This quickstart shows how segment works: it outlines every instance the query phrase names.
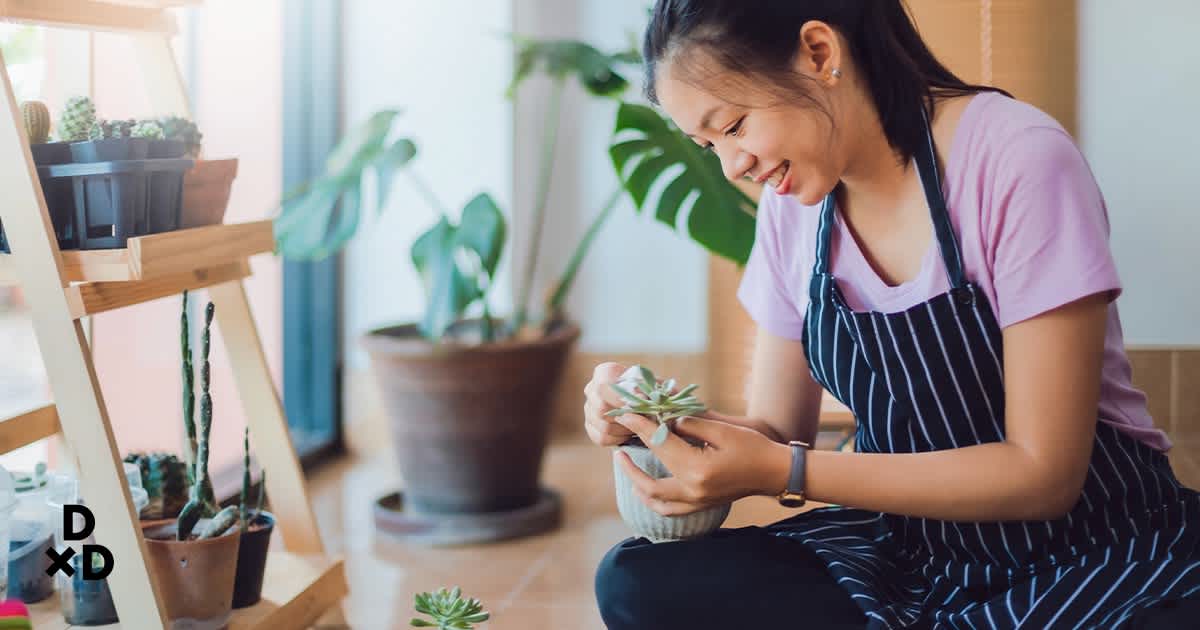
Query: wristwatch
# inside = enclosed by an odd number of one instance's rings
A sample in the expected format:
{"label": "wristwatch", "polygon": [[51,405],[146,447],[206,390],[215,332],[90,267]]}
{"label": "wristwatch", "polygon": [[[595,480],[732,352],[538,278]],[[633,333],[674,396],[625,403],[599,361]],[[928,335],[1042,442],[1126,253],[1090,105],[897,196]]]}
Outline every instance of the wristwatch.
{"label": "wristwatch", "polygon": [[788,442],[792,452],[790,472],[787,486],[776,498],[783,507],[796,508],[803,506],[806,500],[804,492],[805,484],[806,454],[811,447],[808,443],[794,440]]}

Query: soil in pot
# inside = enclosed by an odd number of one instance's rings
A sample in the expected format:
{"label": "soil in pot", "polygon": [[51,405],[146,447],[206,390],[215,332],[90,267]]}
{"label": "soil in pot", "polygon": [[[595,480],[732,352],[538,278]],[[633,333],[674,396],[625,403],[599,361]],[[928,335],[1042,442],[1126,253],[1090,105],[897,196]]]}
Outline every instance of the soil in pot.
{"label": "soil in pot", "polygon": [[538,482],[550,421],[549,409],[569,351],[579,334],[579,327],[567,324],[541,338],[474,345],[445,342],[435,346],[418,335],[415,325],[375,330],[364,339],[388,414],[396,455],[404,485],[405,510],[417,514],[452,514],[496,512],[526,508],[538,502],[542,493]]}
{"label": "soil in pot", "polygon": [[246,532],[242,534],[238,550],[233,601],[233,608],[238,609],[254,605],[260,600],[270,541],[275,523],[273,515],[266,513],[260,513],[252,521]]}
{"label": "soil in pot", "polygon": [[75,572],[72,577],[66,577],[64,572],[57,575],[60,605],[64,618],[69,625],[92,626],[116,623],[118,618],[112,596],[106,580],[84,580],[80,555],[76,555],[70,561]]}
{"label": "soil in pot", "polygon": [[[652,510],[633,491],[632,481],[614,459],[614,476],[618,509],[623,519],[635,534],[656,543],[687,539],[705,535],[718,529],[728,516],[732,504],[725,504],[683,516],[663,516]],[[651,450],[636,439],[618,448],[627,453],[635,464],[652,478],[659,479],[671,476],[668,470]]]}
{"label": "soil in pot", "polygon": [[[145,531],[148,562],[152,574],[158,582],[168,618],[174,623],[184,624],[190,630],[217,630],[226,626],[231,616],[236,563],[229,560],[237,557],[241,534],[237,527],[218,538],[175,541],[176,525],[172,524]],[[201,530],[207,521],[203,519],[196,526],[197,531]]]}

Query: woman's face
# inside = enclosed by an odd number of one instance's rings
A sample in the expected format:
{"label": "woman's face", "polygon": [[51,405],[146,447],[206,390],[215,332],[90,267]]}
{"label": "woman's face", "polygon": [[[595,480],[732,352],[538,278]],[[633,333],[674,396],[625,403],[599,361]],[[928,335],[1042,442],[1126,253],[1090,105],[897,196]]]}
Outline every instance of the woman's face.
{"label": "woman's face", "polygon": [[688,80],[687,70],[675,67],[673,62],[667,61],[658,68],[655,87],[661,106],[678,127],[698,144],[715,152],[720,159],[725,176],[732,181],[744,178],[772,186],[778,194],[793,196],[806,205],[817,205],[836,185],[846,164],[842,146],[835,134],[837,109],[824,88],[828,79],[806,68],[808,64],[798,61],[796,70],[814,80],[806,82],[811,96],[821,102],[821,108],[809,102],[795,102],[802,99],[784,99],[752,86],[750,82],[727,71],[708,72],[702,81]]}

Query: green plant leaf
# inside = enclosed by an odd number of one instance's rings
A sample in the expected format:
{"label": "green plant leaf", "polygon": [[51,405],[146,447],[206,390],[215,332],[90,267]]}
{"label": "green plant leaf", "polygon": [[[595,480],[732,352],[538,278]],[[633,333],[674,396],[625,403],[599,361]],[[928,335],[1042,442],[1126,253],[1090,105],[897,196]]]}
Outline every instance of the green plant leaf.
{"label": "green plant leaf", "polygon": [[480,297],[478,286],[463,274],[454,258],[456,246],[456,229],[443,216],[440,221],[414,241],[411,251],[412,261],[419,273],[425,288],[427,301],[424,316],[419,326],[423,335],[430,339],[439,339],[450,325],[455,322],[472,301]]}
{"label": "green plant leaf", "polygon": [[343,175],[347,171],[356,170],[361,171],[364,166],[378,156],[383,147],[395,118],[400,114],[400,110],[382,110],[374,113],[366,120],[343,137],[326,159],[325,168],[328,173]]}
{"label": "green plant leaf", "polygon": [[644,366],[638,366],[641,377],[646,385],[654,388],[657,384],[657,379],[653,372],[648,368]]}
{"label": "green plant leaf", "polygon": [[272,223],[279,252],[284,256],[297,259],[322,259],[337,249],[329,236],[333,233],[334,213],[338,200],[347,189],[343,181],[335,179],[322,179],[315,183],[305,195],[295,197],[284,204],[280,216]]}
{"label": "green plant leaf", "polygon": [[670,430],[669,425],[666,422],[660,423],[651,439],[651,444],[654,446],[659,446],[666,442]]}
{"label": "green plant leaf", "polygon": [[419,618],[412,618],[409,625],[416,627],[435,627],[438,625]]}
{"label": "green plant leaf", "polygon": [[633,402],[640,403],[645,403],[644,399],[640,398],[628,391],[624,388],[614,383],[609,386],[620,395],[625,398]]}
{"label": "green plant leaf", "polygon": [[456,236],[456,243],[473,251],[478,255],[489,280],[492,278],[503,250],[506,236],[506,225],[504,216],[492,197],[485,192],[473,198],[464,208]]}
{"label": "green plant leaf", "polygon": [[603,97],[615,97],[623,93],[628,87],[628,82],[619,70],[619,65],[631,65],[626,53],[607,54],[586,43],[570,40],[539,40],[518,36],[513,36],[517,47],[514,76],[506,94],[511,98],[522,83],[539,69],[554,78],[576,77],[587,91],[593,95]]}
{"label": "green plant leaf", "polygon": [[416,156],[417,148],[413,140],[402,138],[393,143],[381,153],[375,165],[375,171],[377,182],[377,209],[382,210],[390,193],[391,185],[397,170],[405,166]]}
{"label": "green plant leaf", "polygon": [[[695,199],[687,218],[687,236],[713,253],[743,265],[748,258],[754,237],[754,204],[746,195],[724,177],[717,157],[701,148],[651,108],[623,102],[619,108],[610,155],[618,175],[640,211],[653,213],[656,218],[676,229],[679,215],[690,198]],[[661,194],[651,197],[651,191],[656,185],[663,186]]]}

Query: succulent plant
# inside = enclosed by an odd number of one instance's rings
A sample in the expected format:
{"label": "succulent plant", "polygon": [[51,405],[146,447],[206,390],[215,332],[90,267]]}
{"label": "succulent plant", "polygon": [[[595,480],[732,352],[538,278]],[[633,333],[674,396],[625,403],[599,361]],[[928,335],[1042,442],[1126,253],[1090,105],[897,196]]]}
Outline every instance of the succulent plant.
{"label": "succulent plant", "polygon": [[94,125],[97,121],[95,107],[91,99],[85,96],[77,96],[69,99],[66,103],[58,125],[58,133],[60,140],[70,142],[87,140]]}
{"label": "succulent plant", "polygon": [[89,132],[88,139],[92,140],[128,138],[133,137],[132,132],[137,123],[133,119],[123,120],[105,120],[101,119],[94,122]]}
{"label": "succulent plant", "polygon": [[25,101],[20,104],[23,121],[30,144],[41,144],[48,141],[50,128],[50,116],[47,106],[39,101]]}
{"label": "succulent plant", "polygon": [[[626,406],[609,411],[604,415],[613,417],[628,414],[638,414],[660,423],[652,438],[651,445],[658,446],[665,442],[674,422],[677,418],[694,415],[705,411],[705,405],[692,394],[699,385],[691,384],[676,392],[677,383],[673,378],[660,383],[651,370],[643,366],[633,366],[620,376],[617,383],[612,384],[613,389],[627,401]],[[635,395],[635,391],[640,392],[642,396]]]}
{"label": "succulent plant", "polygon": [[[185,444],[185,460],[187,464],[187,480],[189,486],[195,483],[195,465],[198,450],[195,417],[195,400],[194,371],[190,341],[188,306],[188,292],[185,291],[182,296],[180,340],[181,344],[183,421],[187,440]],[[210,515],[218,510],[210,478],[202,489],[202,497],[207,506],[206,513]]]}
{"label": "succulent plant", "polygon": [[194,159],[199,157],[203,135],[199,131],[195,123],[185,118],[174,116],[168,116],[157,119],[166,140],[181,140],[186,146],[186,154]]}
{"label": "succulent plant", "polygon": [[144,519],[175,518],[188,500],[189,478],[188,465],[174,454],[162,452],[140,453],[141,452],[127,454],[123,461],[137,464],[141,472],[144,488],[148,494],[149,503],[141,514]]}
{"label": "succulent plant", "polygon": [[430,617],[432,621],[414,617],[410,622],[413,627],[435,627],[441,630],[472,630],[474,623],[482,623],[490,618],[490,613],[482,610],[481,600],[470,598],[464,600],[461,596],[461,589],[456,586],[452,591],[442,588],[432,593],[424,592],[415,595],[415,610]]}
{"label": "succulent plant", "polygon": [[223,534],[228,531],[239,522],[239,507],[230,505],[224,508],[215,515],[210,520],[202,530],[198,536],[199,539],[215,538]]}
{"label": "succulent plant", "polygon": [[130,137],[143,138],[160,140],[165,138],[163,130],[161,126],[158,122],[151,120],[136,122],[130,130]]}
{"label": "succulent plant", "polygon": [[203,515],[215,516],[211,504],[205,497],[205,486],[210,483],[208,468],[212,414],[212,402],[209,389],[210,381],[209,353],[210,347],[210,333],[215,307],[210,301],[205,309],[205,326],[202,338],[201,392],[199,434],[196,460],[194,466],[194,477],[189,500],[178,517],[177,540],[188,540],[196,524]]}

